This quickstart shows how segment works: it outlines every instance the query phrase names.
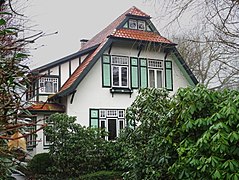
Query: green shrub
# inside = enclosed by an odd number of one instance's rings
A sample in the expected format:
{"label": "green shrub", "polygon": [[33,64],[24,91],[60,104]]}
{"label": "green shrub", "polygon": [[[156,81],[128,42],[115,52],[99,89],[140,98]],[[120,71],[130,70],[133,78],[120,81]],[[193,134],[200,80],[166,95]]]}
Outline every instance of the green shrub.
{"label": "green shrub", "polygon": [[48,169],[48,168],[52,166],[52,160],[49,155],[48,153],[39,153],[41,154],[36,154],[28,164],[28,167],[30,171],[34,174],[47,174],[49,172]]}
{"label": "green shrub", "polygon": [[71,117],[65,114],[54,114],[49,117],[48,122],[50,124],[55,124],[51,126],[48,126],[45,130],[46,135],[48,136],[51,143],[49,150],[50,155],[54,161],[54,164],[51,169],[51,174],[54,174],[57,178],[61,178],[78,177],[85,174],[103,170],[112,170],[109,168],[110,160],[109,153],[108,142],[101,138],[101,133],[99,129],[96,129],[83,127],[75,122],[77,117]]}
{"label": "green shrub", "polygon": [[122,179],[122,172],[116,171],[99,171],[97,172],[96,172],[84,175],[80,177],[80,180],[111,180]]}
{"label": "green shrub", "polygon": [[193,179],[205,180],[218,179],[239,179],[239,148],[238,144],[239,140],[239,92],[227,90],[219,91],[209,90],[202,86],[198,86],[194,88],[185,88],[178,90],[174,97],[167,96],[167,93],[159,89],[141,89],[139,95],[127,111],[127,119],[132,124],[138,124],[136,130],[126,131],[117,141],[118,150],[115,152],[118,153],[117,167],[123,167],[124,173],[124,179]]}

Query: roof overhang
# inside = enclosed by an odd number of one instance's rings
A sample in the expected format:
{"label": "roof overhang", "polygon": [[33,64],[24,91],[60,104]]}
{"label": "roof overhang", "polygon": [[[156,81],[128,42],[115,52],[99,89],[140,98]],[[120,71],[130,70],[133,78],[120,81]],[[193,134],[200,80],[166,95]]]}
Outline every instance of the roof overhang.
{"label": "roof overhang", "polygon": [[91,47],[77,52],[60,59],[52,62],[48,64],[44,65],[33,70],[31,71],[34,73],[38,73],[49,69],[54,67],[58,65],[66,62],[70,60],[74,59],[78,57],[80,57],[93,51],[100,45],[98,44],[96,45],[95,45]]}

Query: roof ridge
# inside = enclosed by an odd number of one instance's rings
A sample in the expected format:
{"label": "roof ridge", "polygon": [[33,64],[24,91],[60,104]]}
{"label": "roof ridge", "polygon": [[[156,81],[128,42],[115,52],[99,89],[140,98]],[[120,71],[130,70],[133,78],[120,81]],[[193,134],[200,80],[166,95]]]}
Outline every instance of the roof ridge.
{"label": "roof ridge", "polygon": [[112,35],[116,29],[120,24],[127,16],[128,15],[138,16],[150,18],[150,16],[139,9],[137,7],[133,6],[123,13],[111,23],[87,42],[84,45],[80,50],[83,50],[90,47],[98,44],[98,45],[102,43],[107,36]]}

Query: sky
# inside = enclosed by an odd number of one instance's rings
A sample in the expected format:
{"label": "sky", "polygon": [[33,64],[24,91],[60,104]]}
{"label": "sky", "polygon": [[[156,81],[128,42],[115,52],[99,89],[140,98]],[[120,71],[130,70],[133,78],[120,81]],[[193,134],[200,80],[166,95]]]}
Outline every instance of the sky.
{"label": "sky", "polygon": [[69,0],[65,1],[61,0],[27,0],[26,6],[24,13],[29,19],[28,23],[32,25],[32,29],[43,31],[46,34],[51,34],[55,32],[59,32],[57,34],[46,36],[41,38],[30,47],[30,58],[28,64],[33,69],[76,52],[80,49],[80,39],[90,39],[95,35],[102,30],[119,16],[133,6],[135,6],[152,17],[152,21],[159,30],[162,25],[159,19],[156,20],[155,17],[158,17],[159,12],[155,7],[152,0]]}

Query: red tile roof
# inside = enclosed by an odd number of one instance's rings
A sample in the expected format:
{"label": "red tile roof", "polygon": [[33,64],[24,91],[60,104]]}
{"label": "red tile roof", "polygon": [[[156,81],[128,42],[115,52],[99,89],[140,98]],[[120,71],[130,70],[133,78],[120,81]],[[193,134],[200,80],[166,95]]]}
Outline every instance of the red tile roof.
{"label": "red tile roof", "polygon": [[107,36],[111,35],[114,31],[126,17],[126,15],[132,15],[137,16],[150,18],[151,17],[134,6],[128,10],[120,16],[109,25],[103,30],[100,32],[87,42],[84,45],[80,50],[83,50],[93,46],[101,43]]}
{"label": "red tile roof", "polygon": [[134,15],[135,16],[146,17],[150,18],[151,17],[147,14],[143,12],[134,6],[128,10],[127,13],[127,14]]}
{"label": "red tile roof", "polygon": [[118,29],[111,35],[114,37],[115,37],[130,39],[136,40],[149,41],[162,43],[173,44],[175,43],[173,43],[167,39],[159,35],[158,33],[152,32],[143,31],[130,29]]}
{"label": "red tile roof", "polygon": [[95,50],[95,51],[86,58],[83,62],[74,72],[70,77],[64,84],[58,93],[59,93],[65,90],[71,86],[83,71],[88,65],[96,54],[97,54],[104,44],[105,44],[106,40]]}
{"label": "red tile roof", "polygon": [[31,111],[52,111],[59,112],[63,112],[65,111],[65,107],[62,105],[55,103],[47,103],[41,102],[37,102],[33,104],[30,107],[26,108]]}
{"label": "red tile roof", "polygon": [[71,87],[78,78],[89,64],[95,56],[101,49],[104,46],[108,39],[108,37],[117,37],[136,40],[152,41],[155,42],[166,43],[173,44],[172,42],[161,36],[157,33],[153,32],[147,32],[138,30],[122,29],[118,29],[117,31],[118,26],[127,18],[127,15],[139,16],[140,17],[146,18],[150,19],[150,16],[133,6],[133,7],[128,10],[120,16],[108,26],[103,30],[86,43],[85,44],[80,50],[81,51],[96,45],[99,45],[92,54],[89,55],[83,62],[74,72],[70,77],[65,83],[60,90],[56,95],[60,94],[61,93]]}

